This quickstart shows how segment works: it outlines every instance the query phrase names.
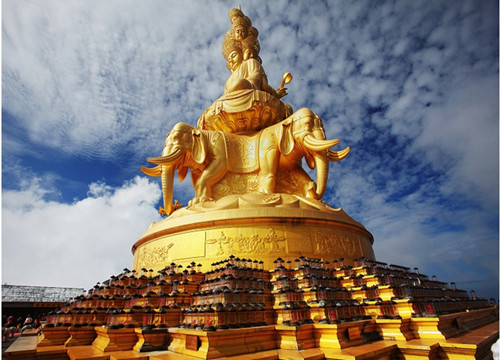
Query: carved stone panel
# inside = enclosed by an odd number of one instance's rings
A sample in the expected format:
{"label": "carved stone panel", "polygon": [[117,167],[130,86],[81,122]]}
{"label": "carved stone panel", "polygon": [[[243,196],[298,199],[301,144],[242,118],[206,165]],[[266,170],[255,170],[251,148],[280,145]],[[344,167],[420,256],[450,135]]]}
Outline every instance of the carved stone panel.
{"label": "carved stone panel", "polygon": [[282,254],[287,253],[287,240],[285,236],[278,235],[272,227],[269,227],[266,233],[257,233],[244,235],[240,233],[235,235],[226,235],[226,233],[231,233],[231,231],[226,231],[221,230],[217,236],[207,236],[205,243],[207,256],[212,257],[219,257],[217,256],[227,257],[233,254],[242,254],[253,255],[273,253],[278,254]]}
{"label": "carved stone panel", "polygon": [[314,251],[318,254],[324,253],[329,254],[338,254],[350,257],[359,252],[359,242],[357,238],[355,240],[351,234],[347,235],[347,234],[340,232],[329,233],[318,229],[314,233],[314,241],[315,247]]}
{"label": "carved stone panel", "polygon": [[170,242],[166,247],[161,246],[161,241],[156,241],[155,243],[146,245],[139,248],[137,254],[135,257],[136,261],[134,264],[135,269],[147,268],[148,269],[153,268],[157,268],[162,265],[169,263],[170,259],[169,254],[170,249],[174,246],[174,242]]}
{"label": "carved stone panel", "polygon": [[204,233],[200,232],[186,233],[158,239],[139,246],[134,256],[134,269],[139,269],[143,268],[159,270],[165,267],[173,261],[176,262],[183,259],[205,257],[204,246]]}

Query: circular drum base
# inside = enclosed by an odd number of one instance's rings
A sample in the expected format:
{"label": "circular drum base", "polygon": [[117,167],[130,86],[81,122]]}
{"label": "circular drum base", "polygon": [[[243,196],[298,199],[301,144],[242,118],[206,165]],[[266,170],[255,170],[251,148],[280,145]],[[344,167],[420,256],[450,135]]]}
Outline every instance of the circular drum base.
{"label": "circular drum base", "polygon": [[219,200],[206,202],[178,210],[161,222],[151,224],[149,228],[133,246],[134,261],[133,268],[137,271],[144,268],[156,271],[166,268],[172,262],[186,266],[192,262],[203,265],[201,271],[208,271],[213,263],[227,259],[232,255],[241,259],[263,261],[265,270],[273,269],[273,261],[279,257],[286,261],[291,260],[294,267],[294,260],[301,256],[311,259],[318,259],[331,262],[335,259],[344,258],[347,264],[352,263],[352,259],[363,257],[376,260],[372,247],[373,237],[362,225],[351,218],[341,209],[334,209],[320,201],[287,194],[262,195],[258,194],[229,195]]}

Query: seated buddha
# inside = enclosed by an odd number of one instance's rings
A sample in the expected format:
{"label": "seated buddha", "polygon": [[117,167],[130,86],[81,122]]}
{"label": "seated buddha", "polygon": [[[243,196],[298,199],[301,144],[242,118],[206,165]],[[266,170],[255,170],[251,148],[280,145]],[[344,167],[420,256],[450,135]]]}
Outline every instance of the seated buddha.
{"label": "seated buddha", "polygon": [[257,30],[251,26],[250,19],[242,14],[240,9],[231,9],[230,14],[230,19],[232,23],[232,29],[227,32],[222,47],[222,53],[226,60],[226,66],[231,73],[226,81],[223,95],[207,108],[198,121],[198,129],[217,130],[236,133],[256,131],[285,119],[294,112],[290,106],[279,100],[287,94],[286,89],[282,86],[276,90],[270,86],[259,56],[260,46],[257,39]]}

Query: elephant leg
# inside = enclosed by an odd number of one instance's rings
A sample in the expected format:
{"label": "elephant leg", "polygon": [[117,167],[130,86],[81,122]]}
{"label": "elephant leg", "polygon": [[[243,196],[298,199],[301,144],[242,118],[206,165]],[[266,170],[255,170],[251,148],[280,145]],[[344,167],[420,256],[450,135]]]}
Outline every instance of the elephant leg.
{"label": "elephant leg", "polygon": [[300,190],[301,188],[301,195],[305,197],[311,198],[315,198],[316,184],[302,167],[297,167],[295,173],[294,171],[294,176],[295,180],[299,185]]}
{"label": "elephant leg", "polygon": [[279,156],[278,149],[270,149],[261,154],[260,165],[260,170],[258,180],[258,192],[265,194],[271,194],[275,192]]}
{"label": "elephant leg", "polygon": [[195,198],[193,199],[193,203],[208,201],[213,201],[213,186],[221,180],[225,175],[227,171],[226,160],[221,158],[216,158],[208,165],[197,180],[194,187],[195,191]]}
{"label": "elephant leg", "polygon": [[276,177],[275,175],[271,173],[266,173],[268,174],[260,174],[259,177],[259,181],[258,192],[264,194],[270,194],[274,193],[274,191],[276,183]]}
{"label": "elephant leg", "polygon": [[203,176],[201,176],[198,180],[195,187],[194,186],[195,193],[195,197],[190,201],[194,204],[206,201],[213,200],[212,196],[212,192],[205,180],[204,182]]}

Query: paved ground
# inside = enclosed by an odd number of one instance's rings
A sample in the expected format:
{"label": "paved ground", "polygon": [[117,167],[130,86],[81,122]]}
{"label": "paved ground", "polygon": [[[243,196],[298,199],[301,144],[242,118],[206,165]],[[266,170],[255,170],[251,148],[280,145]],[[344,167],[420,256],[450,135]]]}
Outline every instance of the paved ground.
{"label": "paved ground", "polygon": [[2,359],[4,359],[4,358],[3,354],[6,349],[16,340],[19,335],[20,337],[20,333],[15,333],[13,337],[8,338],[4,340],[3,338],[2,341]]}

